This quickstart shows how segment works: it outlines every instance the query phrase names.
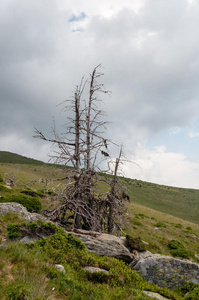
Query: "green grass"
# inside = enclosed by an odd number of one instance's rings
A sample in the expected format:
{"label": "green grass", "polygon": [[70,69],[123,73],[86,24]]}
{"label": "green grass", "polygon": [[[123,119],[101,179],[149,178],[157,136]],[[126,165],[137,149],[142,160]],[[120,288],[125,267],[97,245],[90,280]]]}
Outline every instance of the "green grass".
{"label": "green grass", "polygon": [[17,154],[6,151],[0,151],[0,163],[4,163],[25,164],[38,165],[42,165],[45,164],[41,161],[30,158],[25,157]]}
{"label": "green grass", "polygon": [[[177,240],[184,245],[187,251],[193,252],[196,256],[192,258],[195,262],[199,262],[198,255],[199,257],[199,225],[175,217],[134,203],[129,203],[127,208],[128,213],[125,218],[124,223],[123,230],[128,234],[134,237],[140,237],[146,244],[147,249],[153,253],[160,253],[166,255],[171,255],[170,250],[167,244],[172,240]],[[135,226],[132,221],[136,219],[133,219],[140,214],[146,216],[141,218],[142,226]]]}
{"label": "green grass", "polygon": [[[199,207],[198,203],[199,195],[199,190],[193,189],[189,189],[177,188],[155,184],[127,178],[121,178],[121,179],[125,186],[130,197],[131,202],[165,213],[172,215],[185,220],[199,224]],[[0,151],[0,172],[8,181],[11,174],[16,175],[16,181],[19,188],[26,186],[37,189],[44,189],[46,186],[45,179],[56,178],[60,178],[64,175],[62,166],[54,166],[50,164],[45,164],[42,162],[36,163],[38,161],[23,157],[19,155],[7,152]],[[102,193],[107,191],[109,187],[101,180],[98,184],[97,191],[102,192]],[[101,178],[110,179],[112,176],[101,173]],[[36,184],[36,181],[41,181],[42,177],[44,179],[43,183]],[[48,188],[54,187],[56,183],[52,183]]]}
{"label": "green grass", "polygon": [[130,198],[131,198],[131,202],[136,203],[155,210],[175,216],[179,218],[183,219],[199,224],[199,220],[198,216],[199,212],[199,207],[198,203],[199,195],[199,190],[178,188],[171,187],[149,183],[141,181],[129,179],[124,179]]}
{"label": "green grass", "polygon": [[[178,240],[183,243],[188,251],[192,251],[199,256],[199,229],[198,206],[199,190],[183,189],[163,186],[145,182],[124,178],[120,178],[126,186],[128,195],[130,195],[131,201],[128,205],[128,216],[126,216],[123,229],[127,233],[136,238],[141,237],[144,241],[148,243],[147,247],[149,251],[170,255],[170,252],[167,246],[168,242],[173,239]],[[43,192],[46,188],[46,179],[55,178],[61,178],[65,175],[63,168],[46,164],[39,166],[28,164],[12,164],[2,163],[0,166],[0,172],[4,178],[9,178],[10,174],[16,174],[16,183],[11,190],[2,188],[0,192],[0,196],[5,196],[9,194],[15,194],[19,193],[23,190],[39,193]],[[56,204],[56,195],[46,192],[41,199],[43,209],[52,209]],[[108,187],[103,181],[100,181],[97,188],[99,192],[107,191]],[[47,187],[47,191],[60,190],[55,188],[58,182],[52,182]],[[188,204],[192,196],[193,200],[193,207]],[[103,174],[102,178],[111,178],[110,175]],[[0,185],[5,187],[5,181]],[[59,183],[64,183],[64,181]]]}
{"label": "green grass", "polygon": [[[0,289],[3,294],[2,299],[35,299],[39,300],[52,299],[148,299],[142,293],[143,289],[159,292],[166,297],[173,299],[183,299],[184,297],[164,289],[148,285],[135,272],[127,270],[125,264],[115,259],[105,257],[103,258],[87,252],[85,248],[78,247],[78,243],[61,232],[57,232],[46,240],[42,240],[28,247],[20,244],[13,244],[5,250],[0,250]],[[168,245],[173,239],[183,245],[177,255],[192,254],[188,256],[195,262],[199,262],[199,221],[196,217],[198,212],[197,201],[199,194],[198,190],[181,189],[157,185],[126,178],[121,178],[125,185],[131,200],[128,204],[123,227],[123,231],[132,237],[133,241],[154,253],[170,255],[172,251]],[[19,194],[23,190],[27,194],[36,193],[40,198],[43,208],[52,208],[56,203],[54,191],[58,191],[57,182],[52,182],[47,186],[46,179],[63,177],[64,173],[63,168],[47,164],[37,165],[24,163],[12,164],[14,163],[0,163],[0,172],[7,181],[12,174],[16,175],[13,189],[4,188],[7,182],[1,182],[0,196],[4,197],[10,195]],[[23,230],[41,230],[34,222],[28,225],[28,229],[24,229],[24,222],[17,216],[10,213],[0,217],[0,243],[10,236],[12,237],[19,232],[23,235]],[[110,276],[91,275],[82,271],[85,265],[101,267],[110,271]],[[66,270],[66,275],[58,273],[54,267],[54,263],[63,263]],[[101,192],[107,191],[108,187],[102,180],[98,185],[97,190]],[[103,174],[102,178],[112,178],[110,176]],[[193,289],[193,294],[197,295],[197,291]]]}
{"label": "green grass", "polygon": [[[140,300],[149,299],[143,294],[143,290],[158,292],[168,298],[178,300],[182,299],[179,292],[174,292],[146,283],[136,272],[132,270],[123,262],[113,258],[105,257],[100,257],[87,251],[82,242],[71,234],[67,234],[61,229],[57,228],[56,233],[47,238],[43,239],[31,244],[12,244],[5,249],[0,249],[0,281],[1,299],[9,300],[36,299],[34,300],[55,299],[99,299],[135,299]],[[99,273],[91,274],[83,270],[83,266],[96,266],[107,270],[110,274],[105,276]],[[66,273],[59,273],[55,267],[55,264],[61,264],[65,267]],[[22,227],[34,230],[35,226],[22,223]]]}

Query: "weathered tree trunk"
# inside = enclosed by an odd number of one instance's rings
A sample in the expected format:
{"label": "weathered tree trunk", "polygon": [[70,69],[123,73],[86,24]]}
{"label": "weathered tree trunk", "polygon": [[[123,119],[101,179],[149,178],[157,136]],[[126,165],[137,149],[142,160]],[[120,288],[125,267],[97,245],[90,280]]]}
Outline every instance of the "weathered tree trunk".
{"label": "weathered tree trunk", "polygon": [[117,177],[118,169],[122,153],[122,146],[120,150],[119,156],[120,157],[116,158],[115,164],[114,175],[112,182],[111,189],[109,196],[109,206],[108,223],[108,232],[110,235],[113,231],[114,227],[114,215],[115,207],[114,209],[116,198],[116,193]]}

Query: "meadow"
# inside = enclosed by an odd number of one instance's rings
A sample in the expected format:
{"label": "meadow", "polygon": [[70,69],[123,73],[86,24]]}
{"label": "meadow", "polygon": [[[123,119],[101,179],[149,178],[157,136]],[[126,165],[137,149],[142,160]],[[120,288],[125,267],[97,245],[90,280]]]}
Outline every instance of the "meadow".
{"label": "meadow", "polygon": [[[0,249],[0,273],[1,277],[0,284],[3,299],[15,300],[30,299],[42,300],[47,299],[147,299],[142,290],[156,291],[170,299],[187,299],[181,291],[171,291],[146,284],[135,272],[127,270],[124,263],[108,258],[101,258],[89,253],[83,248],[74,247],[74,242],[70,242],[63,232],[59,232],[55,245],[55,249],[51,249],[52,238],[48,241],[45,247],[38,243],[27,249],[27,245],[11,244],[7,250]],[[127,234],[142,241],[147,249],[153,253],[172,255],[171,250],[168,245],[172,240],[176,240],[184,246],[186,257],[195,262],[199,262],[199,233],[198,206],[199,190],[183,189],[163,186],[126,178],[119,178],[125,184],[130,200],[127,204],[123,220],[122,235]],[[56,198],[53,192],[57,186],[66,182],[48,181],[52,178],[64,178],[64,167],[41,163],[35,164],[30,158],[24,163],[20,163],[23,158],[17,157],[13,158],[12,154],[7,153],[7,157],[11,156],[13,160],[3,162],[0,151],[0,172],[2,179],[0,183],[0,196],[5,198],[29,190],[37,192],[42,205],[42,209],[52,209],[56,204]],[[9,214],[0,218],[0,241],[3,242],[7,237],[9,224],[23,224],[22,220],[15,215]],[[90,277],[81,270],[84,265],[100,266],[112,272],[110,278]],[[67,271],[65,275],[57,273],[54,267],[54,263],[63,263]],[[62,254],[62,246],[57,242],[64,239],[67,246],[71,251]],[[98,192],[105,192],[107,187],[101,180],[97,187]],[[14,184],[9,186],[11,179],[15,180]],[[99,174],[103,178],[107,174]],[[44,190],[48,191],[42,195]]]}

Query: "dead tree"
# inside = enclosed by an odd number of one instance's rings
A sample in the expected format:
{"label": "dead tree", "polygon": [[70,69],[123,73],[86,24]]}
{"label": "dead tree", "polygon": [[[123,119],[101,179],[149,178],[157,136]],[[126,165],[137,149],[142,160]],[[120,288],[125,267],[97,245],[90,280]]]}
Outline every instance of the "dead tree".
{"label": "dead tree", "polygon": [[[104,229],[111,233],[113,232],[114,220],[119,211],[118,204],[120,200],[116,191],[117,183],[117,175],[121,157],[121,151],[118,159],[116,159],[114,175],[111,185],[111,190],[103,196],[96,193],[94,188],[98,179],[97,172],[100,171],[100,163],[104,160],[110,159],[108,151],[108,145],[109,141],[103,137],[106,126],[106,122],[102,120],[103,112],[98,108],[101,100],[100,94],[108,93],[102,84],[98,82],[103,74],[99,71],[100,65],[95,68],[90,76],[90,80],[86,81],[83,78],[79,86],[76,87],[73,98],[69,100],[64,101],[64,112],[69,111],[73,113],[73,117],[68,117],[69,121],[65,134],[58,134],[54,125],[53,130],[53,138],[46,137],[42,132],[36,129],[36,137],[52,143],[56,145],[58,149],[50,156],[58,162],[66,165],[70,164],[73,168],[67,171],[65,178],[66,183],[60,198],[61,204],[52,211],[45,212],[47,217],[54,221],[60,222],[63,225],[70,225],[72,229],[79,228],[100,231]],[[88,101],[84,98],[88,87]]]}

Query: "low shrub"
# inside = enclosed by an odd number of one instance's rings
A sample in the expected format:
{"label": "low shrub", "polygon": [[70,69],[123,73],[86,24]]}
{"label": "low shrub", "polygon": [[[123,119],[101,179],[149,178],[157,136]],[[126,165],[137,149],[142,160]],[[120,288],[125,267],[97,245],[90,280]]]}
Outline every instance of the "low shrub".
{"label": "low shrub", "polygon": [[180,224],[175,224],[175,228],[180,228],[180,229],[184,227],[179,223]]}
{"label": "low shrub", "polygon": [[7,188],[6,186],[0,185],[0,191],[3,192],[11,192],[11,189]]}
{"label": "low shrub", "polygon": [[55,196],[58,194],[54,192],[55,191],[49,190],[47,193],[48,195]]}
{"label": "low shrub", "polygon": [[107,283],[109,278],[109,275],[101,272],[94,272],[92,273],[88,271],[85,272],[85,273],[88,280],[93,282],[100,283]]}
{"label": "low shrub", "polygon": [[184,259],[189,259],[194,257],[194,253],[190,251],[186,250],[186,249],[183,244],[176,240],[173,240],[168,243],[168,246],[170,250],[171,255],[175,257],[186,258]]}
{"label": "low shrub", "polygon": [[6,294],[7,298],[5,299],[12,300],[22,300],[29,299],[30,295],[30,292],[26,286],[22,284],[18,284],[13,286],[13,284],[9,284],[7,287],[7,291]]}
{"label": "low shrub", "polygon": [[14,194],[12,195],[7,195],[0,198],[0,202],[2,203],[5,202],[16,202],[21,204],[25,207],[26,207],[29,212],[38,212],[40,211],[42,207],[42,203],[41,202],[38,198],[26,195],[20,194]]}
{"label": "low shrub", "polygon": [[3,182],[3,177],[1,173],[0,174],[0,182]]}
{"label": "low shrub", "polygon": [[126,235],[126,244],[127,248],[131,251],[136,250],[142,252],[142,251],[146,251],[146,246],[143,242],[140,237],[134,238],[131,236],[130,235]]}
{"label": "low shrub", "polygon": [[27,190],[22,190],[21,193],[29,196],[36,197],[44,197],[44,193],[40,192],[42,191]]}
{"label": "low shrub", "polygon": [[165,228],[168,226],[162,221],[161,221],[157,222],[158,223],[154,226],[161,228]]}
{"label": "low shrub", "polygon": [[184,245],[180,242],[176,240],[172,240],[170,241],[169,241],[168,245],[169,249],[175,249],[184,248]]}
{"label": "low shrub", "polygon": [[171,253],[173,257],[178,257],[186,259],[189,259],[194,257],[194,253],[185,249],[181,248],[180,249],[176,249],[170,250],[170,254]]}
{"label": "low shrub", "polygon": [[[0,281],[1,294],[2,299],[15,300],[35,299],[39,300],[50,299],[110,299],[144,299],[148,298],[142,294],[143,290],[158,292],[169,299],[182,299],[173,296],[174,292],[159,287],[155,285],[152,286],[144,281],[141,277],[126,264],[122,261],[109,257],[96,255],[87,251],[82,242],[74,236],[66,233],[63,229],[56,227],[57,231],[51,236],[30,244],[14,243],[0,253],[3,261],[12,265],[12,272],[13,280],[6,282]],[[108,270],[110,274],[89,274],[83,270],[83,266],[96,266]],[[29,222],[31,223],[19,225],[25,228],[29,225],[30,230],[38,230],[38,227],[44,227],[49,228],[51,223],[37,222]],[[54,264],[63,264],[66,273],[59,273],[55,267]]]}
{"label": "low shrub", "polygon": [[137,219],[131,219],[133,220],[129,221],[135,225],[139,226],[143,226],[143,224]]}
{"label": "low shrub", "polygon": [[194,290],[197,285],[192,282],[187,282],[185,283],[180,287],[175,290],[179,291],[182,296],[184,296],[188,293]]}
{"label": "low shrub", "polygon": [[[23,237],[27,235],[31,235],[30,236],[37,234],[42,234],[46,236],[47,235],[48,236],[56,233],[62,230],[63,229],[59,229],[55,224],[48,222],[50,223],[46,223],[41,220],[37,220],[39,221],[30,221],[29,223],[23,222],[20,224],[12,223],[7,226],[7,235],[9,239],[13,239],[19,237]],[[73,243],[76,245],[73,239],[71,237],[71,243]]]}
{"label": "low shrub", "polygon": [[186,229],[189,231],[192,231],[193,230],[192,227],[188,226]]}
{"label": "low shrub", "polygon": [[149,218],[149,217],[142,213],[138,213],[140,214],[135,214],[135,217],[139,219],[148,218]]}
{"label": "low shrub", "polygon": [[7,235],[8,239],[13,239],[17,238],[21,236],[20,229],[20,228],[19,224],[15,223],[11,223],[13,224],[9,224],[7,227]]}
{"label": "low shrub", "polygon": [[199,298],[199,286],[198,286],[195,288],[190,292],[189,292],[187,296],[186,295],[184,299],[187,300],[198,300]]}

